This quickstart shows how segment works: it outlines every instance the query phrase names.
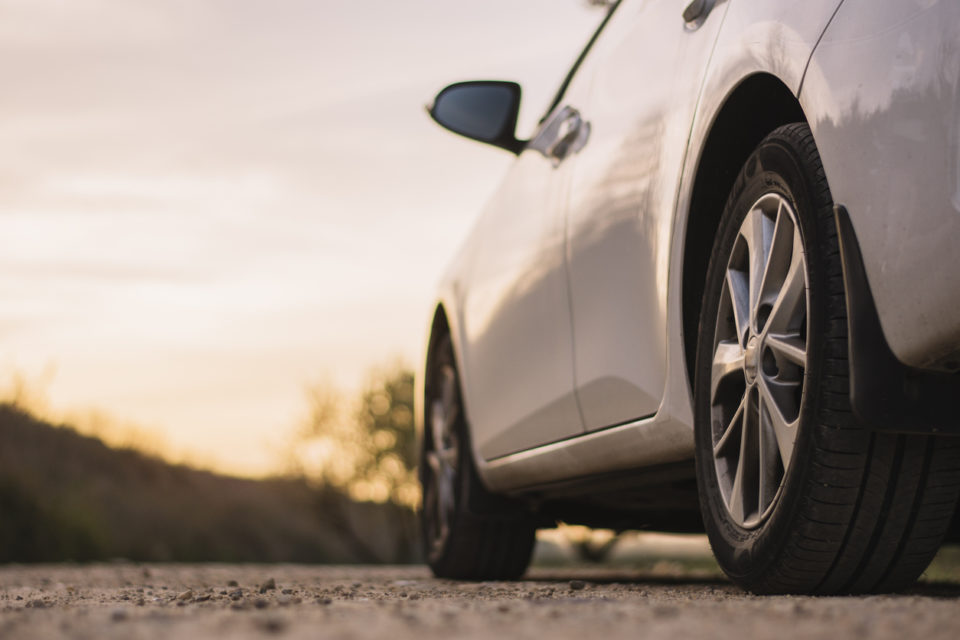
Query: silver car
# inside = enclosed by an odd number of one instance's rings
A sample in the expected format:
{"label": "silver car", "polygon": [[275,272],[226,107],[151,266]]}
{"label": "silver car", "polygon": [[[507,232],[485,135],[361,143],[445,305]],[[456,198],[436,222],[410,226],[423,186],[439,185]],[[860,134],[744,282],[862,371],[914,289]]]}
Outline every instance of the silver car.
{"label": "silver car", "polygon": [[418,380],[424,544],[429,564],[438,576],[471,579],[517,578],[529,564],[536,529],[563,522],[618,528],[707,533],[720,566],[738,584],[757,593],[860,593],[904,589],[922,573],[948,534],[960,490],[960,136],[960,2],[951,0],[623,0],[612,6],[529,141],[514,136],[521,88],[511,82],[483,81],[453,84],[436,96],[430,115],[447,129],[516,154],[516,161],[441,281]]}

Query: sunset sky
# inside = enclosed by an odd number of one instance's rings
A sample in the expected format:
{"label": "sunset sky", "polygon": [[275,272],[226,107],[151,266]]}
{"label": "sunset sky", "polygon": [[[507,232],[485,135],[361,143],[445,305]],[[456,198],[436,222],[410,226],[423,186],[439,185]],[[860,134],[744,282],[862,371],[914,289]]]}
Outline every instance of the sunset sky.
{"label": "sunset sky", "polygon": [[275,469],[283,440],[307,414],[306,387],[322,383],[357,389],[371,368],[418,357],[433,284],[511,159],[509,154],[455,137],[432,124],[422,108],[446,82],[480,77],[519,80],[525,89],[521,131],[530,129],[603,13],[583,0],[366,0],[0,0],[0,311],[0,373],[8,389],[17,375],[44,398],[53,417],[77,416],[95,410],[163,439],[171,453],[229,472],[263,474]]}

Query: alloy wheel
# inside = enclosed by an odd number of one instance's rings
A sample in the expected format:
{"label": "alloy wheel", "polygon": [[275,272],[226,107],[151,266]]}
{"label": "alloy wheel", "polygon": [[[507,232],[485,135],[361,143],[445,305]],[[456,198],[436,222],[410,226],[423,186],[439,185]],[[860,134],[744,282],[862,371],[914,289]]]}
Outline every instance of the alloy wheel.
{"label": "alloy wheel", "polygon": [[793,455],[805,389],[807,346],[808,272],[797,216],[790,203],[778,193],[768,193],[759,198],[749,209],[741,225],[728,261],[716,323],[710,381],[711,417],[714,464],[725,506],[734,522],[745,528],[756,528],[769,516],[781,491]]}
{"label": "alloy wheel", "polygon": [[460,408],[457,393],[456,372],[452,366],[446,365],[438,371],[436,393],[430,405],[428,438],[425,442],[425,485],[423,509],[426,515],[427,536],[431,554],[440,554],[449,535],[456,510],[456,485],[460,445],[456,429]]}

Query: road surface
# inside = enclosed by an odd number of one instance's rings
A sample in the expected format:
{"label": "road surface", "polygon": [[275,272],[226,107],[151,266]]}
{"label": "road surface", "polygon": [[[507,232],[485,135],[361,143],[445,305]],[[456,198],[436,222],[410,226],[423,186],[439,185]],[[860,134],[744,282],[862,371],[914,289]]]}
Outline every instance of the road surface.
{"label": "road surface", "polygon": [[88,566],[53,565],[0,567],[0,636],[3,640],[73,638],[107,639],[304,638],[403,640],[494,638],[636,640],[640,638],[688,639],[705,638],[862,638],[956,638],[960,624],[960,585],[928,582],[903,595],[829,598],[750,596],[722,579],[688,571],[573,568],[533,569],[525,581],[470,583],[436,580],[422,567],[330,567],[295,565],[143,565],[119,563]]}

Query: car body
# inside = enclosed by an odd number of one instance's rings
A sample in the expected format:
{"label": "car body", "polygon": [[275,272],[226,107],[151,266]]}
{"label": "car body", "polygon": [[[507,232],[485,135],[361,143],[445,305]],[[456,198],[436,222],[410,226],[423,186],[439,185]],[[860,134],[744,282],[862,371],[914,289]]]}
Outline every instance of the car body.
{"label": "car body", "polygon": [[787,123],[804,122],[813,136],[836,209],[849,325],[850,402],[854,414],[873,431],[922,434],[959,432],[950,400],[960,388],[960,254],[954,248],[960,225],[960,4],[948,0],[717,0],[623,0],[614,5],[530,141],[489,141],[519,155],[440,283],[419,378],[417,425],[429,424],[428,391],[433,353],[441,335],[450,340],[474,468],[486,491],[522,501],[545,522],[558,519],[595,525],[689,531],[702,527],[695,483],[695,362],[707,271],[724,208],[741,168],[768,134]]}

